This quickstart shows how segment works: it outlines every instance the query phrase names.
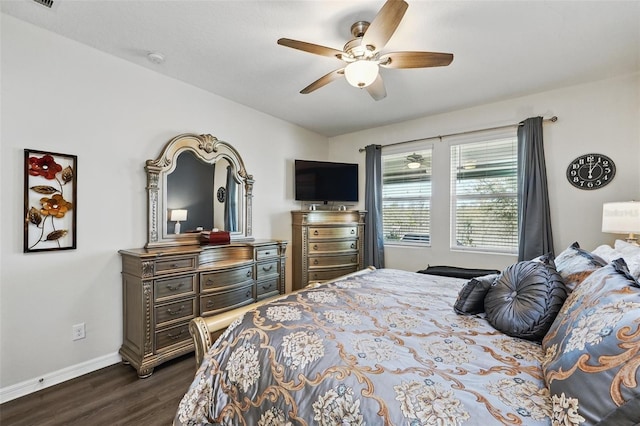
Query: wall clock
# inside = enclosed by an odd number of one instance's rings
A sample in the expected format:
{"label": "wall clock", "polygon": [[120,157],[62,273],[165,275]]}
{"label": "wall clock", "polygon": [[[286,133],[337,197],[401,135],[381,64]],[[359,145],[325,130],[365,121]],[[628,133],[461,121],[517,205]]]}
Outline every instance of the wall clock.
{"label": "wall clock", "polygon": [[222,186],[218,188],[217,193],[217,200],[221,203],[223,203],[225,201],[226,195],[226,191],[225,187],[222,187]]}
{"label": "wall clock", "polygon": [[571,162],[567,168],[566,175],[569,182],[577,188],[585,190],[592,190],[600,188],[611,182],[615,176],[616,170],[614,162],[607,156],[600,154],[591,153],[589,154],[581,155]]}

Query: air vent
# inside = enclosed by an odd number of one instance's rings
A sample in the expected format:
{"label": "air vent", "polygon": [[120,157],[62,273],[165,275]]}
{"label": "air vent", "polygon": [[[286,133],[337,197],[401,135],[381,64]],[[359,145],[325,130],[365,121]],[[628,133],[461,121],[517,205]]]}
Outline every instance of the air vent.
{"label": "air vent", "polygon": [[35,2],[44,6],[48,8],[52,8],[54,1],[55,0],[32,0]]}

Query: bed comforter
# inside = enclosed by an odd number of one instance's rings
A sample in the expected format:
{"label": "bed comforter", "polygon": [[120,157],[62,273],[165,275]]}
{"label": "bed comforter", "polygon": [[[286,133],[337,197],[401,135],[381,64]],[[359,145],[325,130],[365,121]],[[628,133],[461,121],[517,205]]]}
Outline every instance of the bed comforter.
{"label": "bed comforter", "polygon": [[174,425],[220,424],[225,425],[436,425],[551,424],[549,395],[541,368],[543,353],[540,344],[508,336],[496,331],[482,316],[457,316],[452,307],[465,280],[386,269],[379,269],[294,293],[249,312],[231,324],[206,355],[175,416]]}

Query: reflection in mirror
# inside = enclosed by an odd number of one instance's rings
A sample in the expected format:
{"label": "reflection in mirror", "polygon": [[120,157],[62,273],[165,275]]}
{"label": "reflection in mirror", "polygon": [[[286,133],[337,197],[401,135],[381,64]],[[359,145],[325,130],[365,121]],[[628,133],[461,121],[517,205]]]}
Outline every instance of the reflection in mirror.
{"label": "reflection in mirror", "polygon": [[198,228],[208,230],[212,229],[215,220],[214,213],[214,197],[213,190],[215,183],[215,174],[216,164],[208,164],[198,159],[190,152],[184,151],[178,156],[175,169],[167,175],[166,186],[167,202],[166,207],[170,213],[168,214],[167,233],[172,234],[180,233],[175,231],[175,221],[171,213],[175,210],[186,210],[186,220],[180,222],[180,228],[182,233],[188,233],[199,232]]}
{"label": "reflection in mirror", "polygon": [[195,244],[200,244],[199,230],[228,230],[232,241],[252,241],[252,203],[253,177],[247,173],[242,159],[237,151],[229,144],[209,135],[183,134],[169,140],[158,159],[146,161],[148,205],[148,238],[146,247],[156,247]]}

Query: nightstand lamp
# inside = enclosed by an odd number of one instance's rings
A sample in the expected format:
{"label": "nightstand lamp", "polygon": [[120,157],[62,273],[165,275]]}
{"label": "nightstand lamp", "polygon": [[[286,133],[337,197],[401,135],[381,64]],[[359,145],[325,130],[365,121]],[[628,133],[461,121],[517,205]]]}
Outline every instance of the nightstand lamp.
{"label": "nightstand lamp", "polygon": [[635,234],[640,234],[640,202],[631,201],[629,202],[623,202],[603,203],[602,232],[622,234],[628,234],[626,241],[630,243],[638,244],[638,236]]}
{"label": "nightstand lamp", "polygon": [[187,219],[187,210],[181,209],[176,209],[171,211],[170,220],[170,221],[174,221],[176,222],[174,230],[175,235],[176,234],[180,234],[180,226],[181,228],[180,222],[182,221],[186,221]]}

